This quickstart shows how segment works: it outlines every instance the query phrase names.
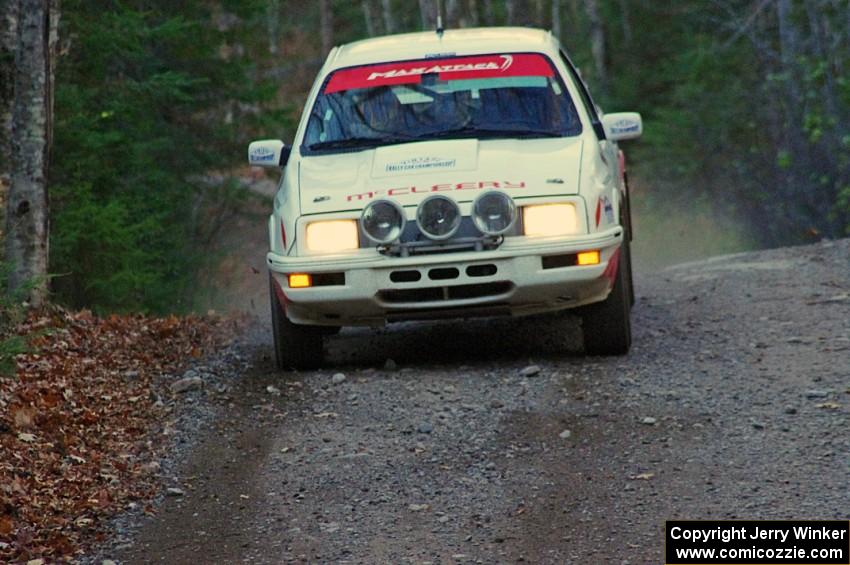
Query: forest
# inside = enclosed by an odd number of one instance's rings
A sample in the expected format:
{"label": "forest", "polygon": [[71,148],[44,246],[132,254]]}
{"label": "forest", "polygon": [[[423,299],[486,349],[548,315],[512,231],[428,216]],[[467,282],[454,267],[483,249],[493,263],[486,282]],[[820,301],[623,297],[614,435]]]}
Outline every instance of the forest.
{"label": "forest", "polygon": [[[837,455],[846,444],[847,352],[847,251],[850,237],[850,0],[96,0],[0,0],[0,562],[76,562],[111,535],[124,544],[115,516],[162,517],[149,544],[139,537],[134,550],[166,552],[138,562],[245,561],[259,548],[300,554],[304,539],[317,546],[298,561],[358,561],[358,551],[435,543],[434,555],[404,553],[373,562],[438,561],[460,550],[455,537],[493,554],[482,561],[604,562],[600,549],[636,562],[663,546],[657,525],[678,513],[704,517],[846,514],[846,463]],[[372,36],[435,30],[439,13],[444,27],[527,26],[552,30],[576,64],[605,112],[638,111],[644,118],[644,136],[621,145],[627,155],[635,238],[634,249],[636,345],[629,356],[584,362],[551,344],[579,344],[591,321],[534,318],[403,325],[399,333],[344,331],[338,336],[318,334],[318,355],[333,353],[332,371],[274,371],[268,328],[284,321],[281,307],[267,324],[266,227],[279,174],[247,166],[248,142],[269,137],[291,143],[312,82],[332,47]],[[665,266],[715,255],[811,243],[818,245],[713,260],[710,277],[696,263],[666,272]],[[623,282],[618,295],[631,340],[630,306]],[[238,557],[216,559],[215,545],[231,546]],[[182,474],[168,460],[200,471]]]}
{"label": "forest", "polygon": [[[247,189],[251,174],[244,164],[245,146],[251,139],[269,137],[290,141],[312,79],[332,46],[370,36],[433,29],[439,7],[446,27],[526,25],[552,30],[576,61],[602,109],[641,111],[647,126],[644,140],[627,148],[640,230],[657,233],[653,242],[679,238],[684,230],[692,241],[733,238],[735,247],[769,247],[846,236],[850,231],[850,13],[849,0],[444,0],[188,0],[181,2],[158,0],[1,0],[0,18],[0,184],[4,198],[4,317],[16,301],[49,301],[100,312],[185,312],[204,307],[204,287],[227,252],[225,243],[237,217],[262,222],[269,203]],[[24,211],[16,190],[35,190]]]}

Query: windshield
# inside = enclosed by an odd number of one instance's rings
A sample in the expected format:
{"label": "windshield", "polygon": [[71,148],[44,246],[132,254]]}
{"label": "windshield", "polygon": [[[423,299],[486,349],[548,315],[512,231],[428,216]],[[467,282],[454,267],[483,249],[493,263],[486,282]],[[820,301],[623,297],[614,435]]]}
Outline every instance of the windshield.
{"label": "windshield", "polygon": [[542,54],[501,54],[495,55],[433,59],[364,66],[337,70],[328,77],[310,115],[302,148],[305,153],[348,151],[406,142],[436,139],[479,138],[563,137],[581,134],[581,124],[574,105],[550,61]]}

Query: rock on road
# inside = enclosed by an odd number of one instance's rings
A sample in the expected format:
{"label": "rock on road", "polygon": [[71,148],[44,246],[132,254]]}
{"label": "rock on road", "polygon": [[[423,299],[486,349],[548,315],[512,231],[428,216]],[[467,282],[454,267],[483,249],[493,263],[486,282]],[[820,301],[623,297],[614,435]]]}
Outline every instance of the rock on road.
{"label": "rock on road", "polygon": [[850,239],[802,247],[727,256],[637,276],[638,302],[633,313],[634,343],[629,357],[587,358],[561,351],[579,340],[578,322],[569,316],[406,325],[378,332],[348,330],[328,341],[331,366],[317,373],[274,373],[266,333],[258,333],[255,368],[238,379],[226,395],[208,395],[217,416],[187,450],[175,480],[183,495],[164,497],[155,517],[145,519],[106,557],[128,563],[268,563],[291,562],[410,563],[516,562],[555,563],[662,563],[664,519],[850,518],[850,431]]}

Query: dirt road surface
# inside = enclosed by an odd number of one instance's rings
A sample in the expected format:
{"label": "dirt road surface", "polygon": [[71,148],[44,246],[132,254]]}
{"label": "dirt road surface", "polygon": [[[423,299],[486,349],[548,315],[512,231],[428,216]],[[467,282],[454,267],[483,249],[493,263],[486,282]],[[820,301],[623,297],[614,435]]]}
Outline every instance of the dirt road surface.
{"label": "dirt road surface", "polygon": [[728,256],[637,276],[638,302],[633,313],[635,342],[629,357],[584,359],[571,344],[579,343],[579,323],[570,316],[394,326],[379,332],[348,330],[328,341],[329,368],[315,373],[275,373],[264,323],[252,340],[253,368],[220,388],[209,387],[192,401],[211,405],[214,417],[182,449],[176,471],[165,479],[186,494],[163,498],[156,515],[123,529],[102,555],[123,563],[229,563],[330,562],[353,563],[661,563],[665,518],[850,518],[850,239],[804,247]]}

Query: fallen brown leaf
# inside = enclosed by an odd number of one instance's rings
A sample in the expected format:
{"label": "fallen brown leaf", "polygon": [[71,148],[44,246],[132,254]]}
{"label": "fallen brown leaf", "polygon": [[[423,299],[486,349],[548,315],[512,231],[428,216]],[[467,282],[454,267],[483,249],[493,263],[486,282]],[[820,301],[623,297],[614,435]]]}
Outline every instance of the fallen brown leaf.
{"label": "fallen brown leaf", "polygon": [[233,321],[222,317],[202,318],[196,316],[157,318],[134,315],[113,315],[102,319],[88,311],[72,312],[55,307],[32,313],[18,329],[19,335],[28,336],[32,352],[16,356],[16,378],[0,380],[0,429],[11,433],[0,433],[0,562],[26,563],[33,555],[51,563],[72,560],[77,553],[104,537],[107,518],[123,510],[129,502],[142,502],[146,515],[156,512],[148,502],[161,490],[159,473],[140,472],[140,462],[157,460],[167,437],[162,434],[164,423],[152,404],[167,393],[168,375],[180,374],[193,361],[222,348],[233,334]]}
{"label": "fallen brown leaf", "polygon": [[31,428],[34,424],[35,412],[30,406],[16,406],[10,410],[15,427],[20,428]]}

